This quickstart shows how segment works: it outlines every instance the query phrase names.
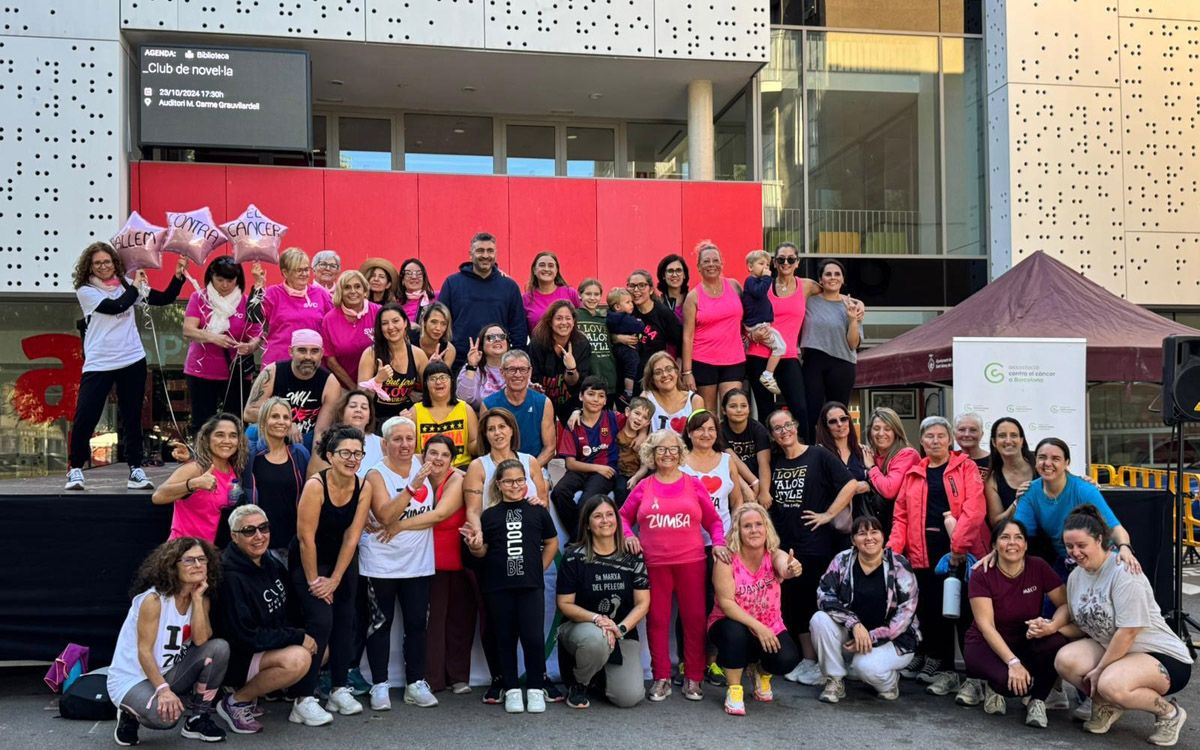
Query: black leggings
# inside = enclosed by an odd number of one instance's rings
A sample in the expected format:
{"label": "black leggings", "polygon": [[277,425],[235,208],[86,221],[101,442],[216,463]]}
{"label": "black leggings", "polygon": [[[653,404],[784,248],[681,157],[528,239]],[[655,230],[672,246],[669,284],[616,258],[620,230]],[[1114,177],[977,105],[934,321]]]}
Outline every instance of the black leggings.
{"label": "black leggings", "polygon": [[[798,358],[781,358],[775,372],[776,381],[781,391],[781,398],[799,425],[807,425],[807,404],[805,398],[805,381]],[[747,356],[746,364],[747,376],[753,395],[758,420],[765,426],[770,413],[777,407],[777,398],[758,380],[766,368],[767,358],[755,356]]]}
{"label": "black leggings", "polygon": [[[294,697],[312,696],[315,691],[326,648],[329,648],[329,664],[333,688],[346,686],[352,657],[356,594],[358,587],[358,564],[357,555],[347,568],[330,604],[311,595],[302,565],[297,564],[291,573],[293,587],[303,614],[305,631],[316,641],[317,647],[308,674],[293,687],[290,694]],[[318,566],[318,575],[329,576],[334,566]]]}
{"label": "black leggings", "polygon": [[143,405],[147,396],[146,378],[147,363],[145,357],[118,370],[84,372],[81,379],[75,416],[70,432],[69,464],[70,468],[81,468],[90,460],[90,440],[103,412],[109,393],[115,384],[119,417],[126,463],[131,469],[141,467],[143,462],[143,436],[141,418]]}
{"label": "black leggings", "polygon": [[408,685],[425,679],[425,668],[430,595],[433,576],[395,579],[385,578],[368,578],[369,585],[373,591],[375,601],[384,614],[383,625],[367,638],[367,653],[373,683],[387,683],[391,640],[391,631],[395,613],[395,602],[399,602],[402,615],[404,632],[403,645],[405,681]]}
{"label": "black leggings", "polygon": [[817,608],[817,595],[820,579],[825,573],[833,556],[815,556],[797,555],[797,560],[802,564],[803,572],[799,577],[785,580],[781,584],[781,604],[782,616],[789,634],[799,643],[800,636],[810,632],[810,621]]}
{"label": "black leggings", "polygon": [[784,632],[779,634],[780,651],[772,654],[764,651],[758,639],[745,624],[726,618],[722,618],[709,627],[708,636],[711,643],[716,647],[717,657],[717,664],[723,668],[742,669],[753,663],[760,663],[763,672],[775,675],[783,675],[792,671],[800,661],[800,655],[796,645]]}
{"label": "black leggings", "polygon": [[956,619],[945,618],[942,613],[944,576],[936,575],[931,567],[914,570],[919,592],[917,613],[922,635],[922,641],[917,650],[920,654],[941,660],[942,671],[954,671],[955,643],[965,652],[964,638],[973,620],[973,613],[966,595],[966,585],[963,586],[961,616]]}
{"label": "black leggings", "polygon": [[807,403],[807,418],[804,422],[806,442],[812,444],[815,431],[815,422],[824,404],[833,401],[848,405],[855,381],[856,367],[855,363],[834,357],[821,350],[806,348],[803,352],[803,377]]}
{"label": "black leggings", "polygon": [[544,636],[545,590],[541,587],[528,589],[508,590],[485,593],[489,620],[495,635],[496,645],[502,676],[502,685],[505,690],[516,689],[519,685],[519,673],[517,659],[518,639],[523,650],[527,689],[543,689],[546,666]]}
{"label": "black leggings", "polygon": [[241,418],[250,388],[249,383],[239,381],[236,377],[224,380],[207,379],[189,375],[187,379],[191,409],[190,418],[190,434],[194,436],[205,421],[221,411],[230,412]]}
{"label": "black leggings", "polygon": [[[555,486],[551,494],[551,500],[562,524],[571,542],[577,541],[579,537],[579,510],[584,501],[597,494],[606,495],[614,490],[614,481],[597,473],[587,473],[567,471]],[[578,504],[574,499],[575,492],[582,492]]]}

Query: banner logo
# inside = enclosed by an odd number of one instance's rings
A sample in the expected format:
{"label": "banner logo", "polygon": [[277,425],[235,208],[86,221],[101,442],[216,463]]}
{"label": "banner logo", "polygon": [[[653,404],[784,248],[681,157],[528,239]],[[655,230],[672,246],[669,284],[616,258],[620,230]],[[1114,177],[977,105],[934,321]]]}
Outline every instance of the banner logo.
{"label": "banner logo", "polygon": [[984,378],[990,383],[996,384],[1001,383],[1005,380],[1004,369],[1002,364],[997,362],[992,362],[984,366]]}

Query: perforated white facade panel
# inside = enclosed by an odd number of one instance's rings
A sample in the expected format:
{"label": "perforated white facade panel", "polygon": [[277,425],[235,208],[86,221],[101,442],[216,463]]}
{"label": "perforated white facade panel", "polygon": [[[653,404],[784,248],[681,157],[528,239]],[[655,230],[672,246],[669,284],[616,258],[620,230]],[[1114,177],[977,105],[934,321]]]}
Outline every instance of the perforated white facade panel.
{"label": "perforated white facade panel", "polygon": [[74,2],[67,0],[5,0],[0,6],[0,35],[33,36],[63,38],[116,40],[118,36],[118,4],[110,0],[81,0]]}
{"label": "perforated white facade panel", "polygon": [[529,50],[571,53],[594,53],[628,56],[654,57],[654,0],[613,0],[606,2],[591,0],[486,0],[486,46],[491,49]]}
{"label": "perforated white facade panel", "polygon": [[262,36],[284,36],[365,41],[365,0],[279,0],[275,2],[255,2],[251,0],[205,0],[201,2],[185,0],[178,8],[178,29],[183,31]]}
{"label": "perforated white facade panel", "polygon": [[366,0],[366,41],[478,48],[484,46],[485,0]]}
{"label": "perforated white facade panel", "polygon": [[117,41],[24,36],[0,36],[0,69],[5,70],[0,97],[0,215],[0,292],[34,293],[70,289],[71,269],[80,250],[95,239],[108,239],[120,225],[124,203],[122,172],[124,168],[121,69],[124,52]]}
{"label": "perforated white facade panel", "polygon": [[1139,303],[1161,305],[1200,305],[1200,2],[1159,0],[987,0],[986,26],[988,58],[990,241],[994,275],[1038,249],[1053,254],[1112,291]]}
{"label": "perforated white facade panel", "polygon": [[659,0],[655,3],[656,17],[656,55],[660,57],[762,61],[767,61],[769,44],[769,13],[767,3],[762,0]]}

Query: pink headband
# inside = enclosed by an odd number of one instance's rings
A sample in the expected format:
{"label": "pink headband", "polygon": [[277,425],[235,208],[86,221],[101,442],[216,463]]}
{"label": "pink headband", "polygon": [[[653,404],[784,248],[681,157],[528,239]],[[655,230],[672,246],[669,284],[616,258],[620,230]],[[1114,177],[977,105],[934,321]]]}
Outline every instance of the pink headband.
{"label": "pink headband", "polygon": [[304,346],[312,346],[323,347],[323,341],[321,336],[317,331],[310,329],[298,329],[292,333],[290,344],[291,347]]}

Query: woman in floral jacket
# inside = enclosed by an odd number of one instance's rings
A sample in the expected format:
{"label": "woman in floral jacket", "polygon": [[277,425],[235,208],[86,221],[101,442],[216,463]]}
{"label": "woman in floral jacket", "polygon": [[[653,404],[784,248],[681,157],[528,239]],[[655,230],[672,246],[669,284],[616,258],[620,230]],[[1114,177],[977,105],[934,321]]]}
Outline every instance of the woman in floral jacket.
{"label": "woman in floral jacket", "polygon": [[881,698],[892,701],[898,697],[899,671],[908,665],[921,638],[916,617],[918,587],[908,559],[884,547],[883,523],[875,516],[866,515],[855,518],[852,528],[852,548],[839,553],[833,560],[819,582],[817,611],[811,618],[810,629],[825,684],[818,700],[835,704],[846,696],[844,684],[848,660],[860,679],[875,689]]}

